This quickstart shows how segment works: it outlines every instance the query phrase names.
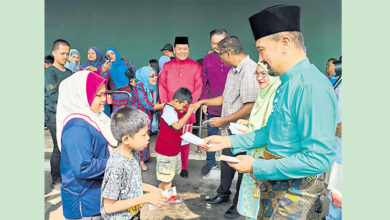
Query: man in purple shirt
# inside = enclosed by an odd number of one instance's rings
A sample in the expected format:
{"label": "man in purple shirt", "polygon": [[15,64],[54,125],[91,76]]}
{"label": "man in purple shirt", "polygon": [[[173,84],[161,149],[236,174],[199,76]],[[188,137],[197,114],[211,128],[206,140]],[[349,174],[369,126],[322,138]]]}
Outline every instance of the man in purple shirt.
{"label": "man in purple shirt", "polygon": [[[218,57],[218,43],[227,36],[227,32],[225,29],[215,29],[210,32],[210,41],[213,52],[205,56],[203,60],[202,71],[202,75],[203,85],[201,99],[208,99],[220,96],[223,94],[224,89],[227,75],[231,67],[224,64],[222,60]],[[216,166],[215,152],[207,152],[207,163],[202,167],[201,172],[203,176],[207,175],[212,168]],[[203,112],[207,115],[208,120],[214,117],[220,117],[222,108],[221,106],[213,106],[207,107],[205,104],[202,108]],[[219,127],[213,127],[208,124],[207,126],[208,130],[208,136],[214,135],[218,135]]]}

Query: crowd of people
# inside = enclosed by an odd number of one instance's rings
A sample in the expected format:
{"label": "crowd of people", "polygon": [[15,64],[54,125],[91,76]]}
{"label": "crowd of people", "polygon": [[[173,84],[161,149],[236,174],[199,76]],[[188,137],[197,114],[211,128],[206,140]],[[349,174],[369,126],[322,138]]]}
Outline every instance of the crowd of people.
{"label": "crowd of people", "polygon": [[[167,205],[167,199],[162,192],[171,188],[173,180],[178,173],[183,178],[189,177],[188,164],[190,144],[180,138],[181,134],[191,131],[196,120],[195,113],[199,108],[207,117],[207,138],[201,148],[206,151],[207,159],[200,172],[204,177],[217,166],[215,152],[223,150],[221,154],[238,158],[238,163],[220,160],[221,174],[217,195],[202,201],[207,207],[229,202],[234,174],[238,172],[236,191],[232,204],[223,216],[233,219],[244,216],[248,219],[276,219],[280,218],[297,219],[341,219],[341,76],[335,72],[334,59],[329,59],[327,67],[328,78],[309,62],[300,27],[300,6],[277,5],[267,8],[250,17],[249,21],[259,54],[258,62],[253,61],[245,52],[241,42],[236,36],[229,36],[225,29],[214,29],[209,34],[212,51],[199,63],[189,58],[189,38],[185,36],[176,37],[173,45],[166,43],[161,50],[164,54],[158,59],[150,59],[147,65],[137,69],[131,61],[124,59],[113,46],[106,49],[103,54],[97,46],[88,48],[87,61],[81,64],[82,57],[77,49],[72,49],[68,41],[60,39],[53,42],[52,55],[45,56],[45,124],[53,139],[53,153],[50,161],[52,182],[51,187],[60,189],[65,219],[139,219],[143,203],[149,203],[159,207]],[[142,182],[141,172],[149,169],[144,161],[150,160],[150,147],[154,147],[157,155],[156,178],[160,183],[157,187]],[[247,127],[239,131],[243,134],[233,135],[229,127],[231,121]],[[156,146],[149,146],[150,133],[157,133]],[[325,211],[326,201],[331,199],[329,214]]]}

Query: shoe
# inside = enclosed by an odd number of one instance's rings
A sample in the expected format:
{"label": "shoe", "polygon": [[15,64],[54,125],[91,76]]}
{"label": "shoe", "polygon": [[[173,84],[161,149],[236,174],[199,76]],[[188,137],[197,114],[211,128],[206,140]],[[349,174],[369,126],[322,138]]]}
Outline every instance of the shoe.
{"label": "shoe", "polygon": [[204,165],[201,169],[201,174],[204,176],[208,175],[210,172],[212,168],[216,167],[216,165],[212,166],[211,165],[207,163],[208,164]]}
{"label": "shoe", "polygon": [[223,204],[228,203],[230,201],[229,197],[221,197],[217,195],[213,198],[207,199],[204,200],[204,204],[207,206],[210,206]]}
{"label": "shoe", "polygon": [[231,219],[235,219],[240,217],[240,214],[238,213],[236,205],[233,205],[225,212],[224,217]]}
{"label": "shoe", "polygon": [[186,178],[188,177],[188,171],[186,170],[181,170],[180,175],[181,177]]}
{"label": "shoe", "polygon": [[50,184],[50,188],[51,188],[55,189],[60,190],[61,186],[61,181],[54,181]]}

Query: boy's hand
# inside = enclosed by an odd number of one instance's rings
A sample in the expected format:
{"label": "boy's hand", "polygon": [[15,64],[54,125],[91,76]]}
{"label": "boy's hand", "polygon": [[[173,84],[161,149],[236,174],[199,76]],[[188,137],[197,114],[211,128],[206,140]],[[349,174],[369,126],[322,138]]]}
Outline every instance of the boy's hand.
{"label": "boy's hand", "polygon": [[146,194],[145,193],[146,199],[146,201],[151,204],[156,205],[154,206],[161,207],[167,205],[166,200],[167,202],[167,198],[162,193],[162,191],[158,191],[156,190],[150,193]]}
{"label": "boy's hand", "polygon": [[197,110],[199,107],[198,105],[192,104],[191,104],[188,109],[188,112],[191,112],[191,114],[194,114]]}
{"label": "boy's hand", "polygon": [[196,110],[197,109],[202,105],[202,100],[199,101],[192,104],[192,105],[196,106]]}

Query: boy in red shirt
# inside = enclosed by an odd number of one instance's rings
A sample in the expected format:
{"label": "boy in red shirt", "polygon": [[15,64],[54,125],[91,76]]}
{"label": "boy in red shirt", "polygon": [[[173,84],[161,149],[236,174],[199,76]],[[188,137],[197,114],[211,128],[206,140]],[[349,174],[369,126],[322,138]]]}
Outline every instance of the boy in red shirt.
{"label": "boy in red shirt", "polygon": [[186,88],[179,88],[175,93],[172,100],[167,103],[163,109],[160,121],[160,130],[157,138],[155,150],[157,154],[157,161],[156,170],[157,180],[161,181],[158,187],[164,190],[171,188],[173,179],[176,174],[180,173],[181,167],[180,155],[179,154],[182,143],[180,136],[183,134],[182,129],[187,122],[191,115],[195,113],[197,109],[195,105],[190,105],[187,112],[184,111],[188,104],[192,102],[192,93]]}

